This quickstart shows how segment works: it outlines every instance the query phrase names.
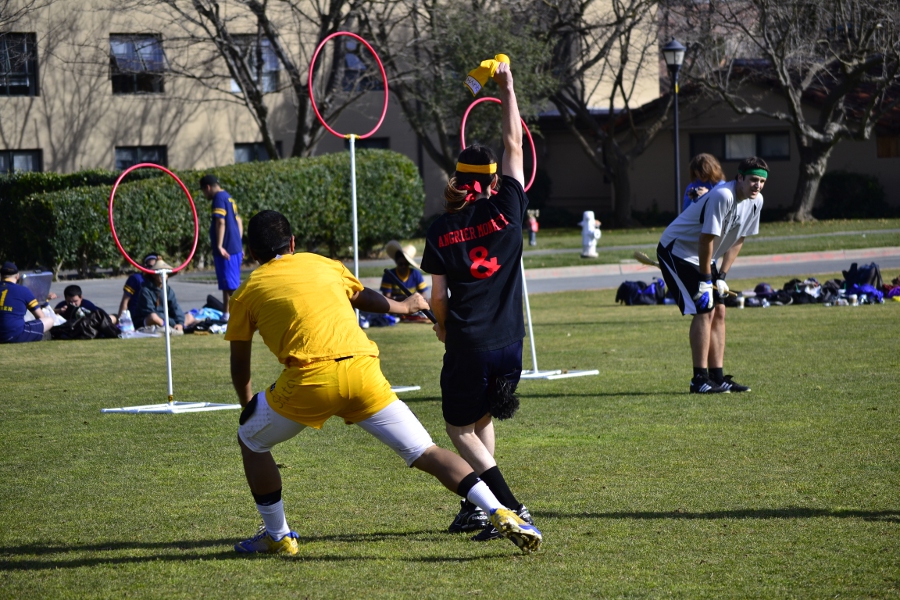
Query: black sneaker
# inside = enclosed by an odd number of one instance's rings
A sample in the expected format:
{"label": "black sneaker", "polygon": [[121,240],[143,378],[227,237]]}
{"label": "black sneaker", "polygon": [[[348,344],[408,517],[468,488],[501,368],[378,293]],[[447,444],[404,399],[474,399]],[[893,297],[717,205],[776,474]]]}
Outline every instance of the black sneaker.
{"label": "black sneaker", "polygon": [[447,532],[454,533],[467,532],[482,529],[491,524],[486,513],[479,507],[462,499],[460,510],[449,527]]}
{"label": "black sneaker", "polygon": [[697,376],[692,379],[690,383],[690,393],[708,394],[719,393],[729,393],[729,389],[723,384],[719,384],[705,377]]}
{"label": "black sneaker", "polygon": [[[487,526],[483,528],[481,532],[471,537],[471,540],[476,541],[487,541],[495,539],[499,539],[504,536],[488,521]],[[533,519],[525,504],[520,504],[516,512],[517,516],[530,525],[534,525]]]}
{"label": "black sneaker", "polygon": [[739,384],[733,380],[731,375],[726,375],[721,383],[719,381],[719,385],[726,388],[730,392],[738,393],[743,392],[750,392],[752,388]]}

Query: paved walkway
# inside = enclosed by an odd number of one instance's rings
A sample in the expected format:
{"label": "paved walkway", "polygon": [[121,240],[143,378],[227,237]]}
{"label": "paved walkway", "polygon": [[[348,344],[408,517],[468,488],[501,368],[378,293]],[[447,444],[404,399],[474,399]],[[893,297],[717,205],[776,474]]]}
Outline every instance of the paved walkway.
{"label": "paved walkway", "polygon": [[[778,288],[783,284],[783,279],[795,276],[814,276],[825,273],[838,273],[848,268],[851,263],[878,262],[884,276],[900,269],[900,247],[739,257],[730,272],[731,279],[752,279],[767,280]],[[577,290],[592,290],[615,289],[625,280],[649,280],[659,274],[659,270],[633,261],[625,261],[617,264],[532,269],[526,270],[526,283],[529,294]],[[111,313],[117,311],[125,278],[117,278],[54,282],[50,289],[62,299],[64,287],[75,283],[82,288],[85,297]],[[183,310],[202,307],[210,294],[222,298],[214,283],[191,281],[187,278],[176,275],[171,284]],[[392,260],[367,260],[360,263],[368,266],[393,266]],[[378,288],[381,278],[361,278],[366,287]]]}

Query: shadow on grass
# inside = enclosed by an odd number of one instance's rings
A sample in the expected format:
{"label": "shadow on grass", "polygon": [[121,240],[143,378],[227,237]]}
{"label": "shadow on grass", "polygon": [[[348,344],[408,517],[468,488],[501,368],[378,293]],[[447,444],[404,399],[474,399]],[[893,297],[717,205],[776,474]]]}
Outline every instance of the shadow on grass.
{"label": "shadow on grass", "polygon": [[852,518],[878,522],[900,523],[900,510],[871,511],[861,510],[838,510],[797,507],[771,509],[745,509],[703,512],[689,512],[678,509],[666,512],[646,512],[640,511],[630,512],[586,513],[574,514],[554,512],[540,512],[538,516],[554,518],[611,519],[659,520],[663,519],[706,520],[731,519],[735,520],[746,519],[757,519],[761,520],[776,519],[844,518]]}
{"label": "shadow on grass", "polygon": [[[560,399],[581,397],[586,398],[621,397],[627,396],[644,397],[667,393],[663,391],[657,393],[647,392],[600,392],[578,393],[561,392],[555,393],[539,393],[523,392],[520,388],[516,393],[523,399],[556,398]],[[409,398],[401,398],[405,404],[411,404],[419,402],[441,402],[442,398],[438,397],[428,396],[429,397]]]}
{"label": "shadow on grass", "polygon": [[[236,553],[232,548],[238,538],[163,542],[102,542],[78,545],[48,544],[33,544],[0,547],[0,572],[33,571],[88,567],[102,565],[134,564],[159,561],[182,562],[197,560],[240,560],[277,559],[317,562],[339,562],[369,560],[384,560],[383,556],[320,554],[304,556],[303,549],[305,544],[320,542],[331,542],[355,544],[388,540],[431,541],[438,543],[445,537],[442,533],[430,530],[413,532],[380,532],[365,534],[343,534],[300,537],[301,553],[296,556],[245,555]],[[461,563],[508,556],[509,551],[485,556],[432,556],[404,557],[396,559],[407,562],[436,563]],[[100,556],[69,559],[60,559],[60,555],[73,553],[104,553]],[[152,551],[147,554],[139,556],[122,555],[134,551]],[[203,549],[217,549],[225,547],[220,551],[207,552]],[[10,560],[11,556],[24,558]]]}

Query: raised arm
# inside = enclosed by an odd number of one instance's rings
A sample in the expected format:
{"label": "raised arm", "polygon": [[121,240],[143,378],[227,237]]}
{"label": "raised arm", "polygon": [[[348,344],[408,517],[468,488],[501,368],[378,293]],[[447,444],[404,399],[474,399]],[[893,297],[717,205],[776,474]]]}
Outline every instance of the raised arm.
{"label": "raised arm", "polygon": [[502,133],[505,152],[502,159],[502,169],[504,177],[511,177],[524,186],[522,125],[513,83],[513,77],[509,65],[505,63],[500,63],[493,77],[500,89],[499,94],[502,104]]}

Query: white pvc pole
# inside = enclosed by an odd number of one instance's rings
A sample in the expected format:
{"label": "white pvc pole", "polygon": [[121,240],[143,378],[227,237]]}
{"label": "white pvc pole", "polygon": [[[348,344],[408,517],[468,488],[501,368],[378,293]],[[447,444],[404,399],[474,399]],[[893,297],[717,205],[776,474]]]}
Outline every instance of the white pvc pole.
{"label": "white pvc pole", "polygon": [[520,262],[522,278],[522,285],[527,319],[527,323],[531,349],[532,359],[532,373],[536,374],[538,370],[535,344],[534,339],[530,306],[525,275],[524,258]]}
{"label": "white pvc pole", "polygon": [[353,241],[354,275],[358,280],[359,276],[358,236],[357,198],[355,160],[355,134],[350,134],[349,138],[350,154],[351,178],[352,211]]}
{"label": "white pvc pole", "polygon": [[[351,192],[352,214],[354,276],[359,279],[358,229],[357,200],[355,158],[355,134],[349,134],[351,176]],[[358,324],[360,319],[360,313],[359,309],[355,309],[356,318]]]}
{"label": "white pvc pole", "polygon": [[167,376],[168,390],[168,400],[169,404],[173,404],[173,387],[171,361],[171,352],[169,328],[169,313],[167,287],[167,270],[162,269],[156,272],[161,275],[163,292],[164,316],[165,343],[166,351]]}

